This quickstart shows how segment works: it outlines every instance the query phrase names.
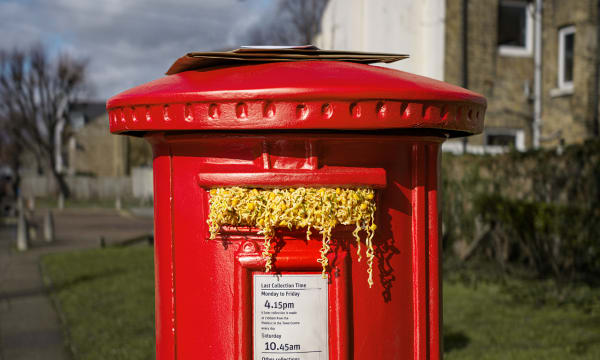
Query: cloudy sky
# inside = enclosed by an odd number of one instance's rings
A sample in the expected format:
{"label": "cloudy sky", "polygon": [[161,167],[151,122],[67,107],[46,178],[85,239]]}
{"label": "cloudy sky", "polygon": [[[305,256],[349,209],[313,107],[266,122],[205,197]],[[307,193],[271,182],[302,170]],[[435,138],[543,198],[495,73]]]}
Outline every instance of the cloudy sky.
{"label": "cloudy sky", "polygon": [[237,47],[245,43],[245,37],[249,30],[273,16],[276,4],[275,0],[179,0],[175,1],[161,0],[0,0],[0,48],[28,47],[40,42],[54,54],[65,51],[74,56],[90,59],[89,76],[93,89],[93,97],[102,100],[128,88],[162,76],[174,60],[190,51],[206,51]]}

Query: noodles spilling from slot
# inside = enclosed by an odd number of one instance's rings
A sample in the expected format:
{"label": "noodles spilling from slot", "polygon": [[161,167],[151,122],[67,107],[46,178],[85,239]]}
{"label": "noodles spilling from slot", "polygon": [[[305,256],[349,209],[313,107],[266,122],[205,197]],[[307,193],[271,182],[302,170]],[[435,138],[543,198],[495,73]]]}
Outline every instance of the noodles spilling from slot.
{"label": "noodles spilling from slot", "polygon": [[267,189],[229,187],[210,189],[210,209],[208,221],[210,238],[214,239],[223,225],[256,227],[264,237],[264,243],[262,256],[265,260],[265,271],[270,273],[272,266],[272,256],[271,241],[274,237],[276,228],[306,228],[306,237],[309,241],[313,229],[319,231],[322,237],[322,246],[318,261],[322,267],[322,274],[325,279],[329,262],[327,255],[331,250],[330,246],[333,228],[338,225],[355,225],[353,235],[357,243],[358,262],[362,259],[360,232],[364,230],[367,235],[365,239],[368,280],[369,287],[373,285],[373,267],[374,253],[372,241],[376,230],[375,219],[376,204],[374,190],[367,188],[348,189],[336,188],[309,188]]}

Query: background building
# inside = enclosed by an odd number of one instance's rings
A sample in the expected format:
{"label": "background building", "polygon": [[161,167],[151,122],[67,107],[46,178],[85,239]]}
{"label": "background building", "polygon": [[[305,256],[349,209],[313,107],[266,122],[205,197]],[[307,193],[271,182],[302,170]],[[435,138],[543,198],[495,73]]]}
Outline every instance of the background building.
{"label": "background building", "polygon": [[[68,137],[63,155],[62,170],[73,197],[77,199],[107,199],[119,197],[146,199],[152,198],[152,151],[149,144],[141,138],[111,135],[107,128],[109,121],[104,102],[76,103],[69,115]],[[58,191],[56,182],[46,169],[36,163],[31,152],[25,151],[22,156],[22,160],[20,191],[23,196],[48,197],[54,196]]]}
{"label": "background building", "polygon": [[386,0],[380,1],[358,0],[330,0],[323,15],[321,25],[321,32],[317,39],[317,46],[325,49],[401,53],[409,53],[411,58],[385,66],[442,80],[444,79],[444,37],[445,0]]}
{"label": "background building", "polygon": [[499,152],[511,147],[521,150],[542,146],[549,147],[582,142],[586,139],[599,135],[598,116],[600,41],[598,23],[600,0],[559,1],[545,0],[453,0],[399,1],[331,0],[322,18],[322,31],[318,43],[321,47],[373,51],[408,53],[412,58],[392,65],[396,68],[443,80],[484,94],[489,99],[484,134],[459,141],[447,141],[443,148],[448,151]]}
{"label": "background building", "polygon": [[104,102],[99,103],[79,103],[70,116],[72,133],[68,145],[67,170],[69,175],[106,176],[116,177],[130,175],[132,168],[138,166],[151,166],[152,154],[149,144],[141,138],[115,136],[106,131],[109,121]]}

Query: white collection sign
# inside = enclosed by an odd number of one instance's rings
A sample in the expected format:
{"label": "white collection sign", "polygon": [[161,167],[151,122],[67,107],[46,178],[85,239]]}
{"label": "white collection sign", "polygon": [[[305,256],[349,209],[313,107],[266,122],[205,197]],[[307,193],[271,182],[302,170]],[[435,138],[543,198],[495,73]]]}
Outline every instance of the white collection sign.
{"label": "white collection sign", "polygon": [[323,279],[320,274],[257,275],[254,278],[253,294],[254,330],[254,360],[328,360],[328,296],[327,279]]}

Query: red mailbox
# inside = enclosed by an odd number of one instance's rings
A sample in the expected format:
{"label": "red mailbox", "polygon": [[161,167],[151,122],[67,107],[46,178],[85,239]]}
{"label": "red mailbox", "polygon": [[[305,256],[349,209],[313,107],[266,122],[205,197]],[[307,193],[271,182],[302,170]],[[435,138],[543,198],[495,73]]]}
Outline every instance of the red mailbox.
{"label": "red mailbox", "polygon": [[[107,101],[111,132],[146,137],[154,150],[156,321],[157,358],[163,360],[177,359],[416,359],[441,359],[440,245],[439,238],[439,167],[441,143],[448,138],[481,132],[486,104],[483,96],[442,82],[399,71],[369,65],[337,61],[297,61],[224,66],[180,72],[128,90]],[[332,233],[325,280],[321,276],[321,236],[317,231],[306,240],[306,229],[278,226],[272,240],[273,268],[265,273],[264,236],[253,226],[222,226],[216,239],[209,239],[210,189],[233,187],[261,190],[309,188],[374,189],[377,227],[373,240],[372,287],[367,282],[368,261],[359,261],[352,227],[336,226]]]}

